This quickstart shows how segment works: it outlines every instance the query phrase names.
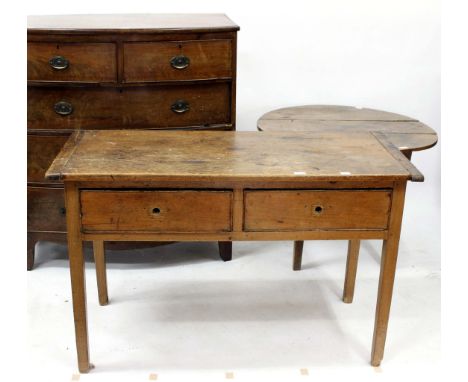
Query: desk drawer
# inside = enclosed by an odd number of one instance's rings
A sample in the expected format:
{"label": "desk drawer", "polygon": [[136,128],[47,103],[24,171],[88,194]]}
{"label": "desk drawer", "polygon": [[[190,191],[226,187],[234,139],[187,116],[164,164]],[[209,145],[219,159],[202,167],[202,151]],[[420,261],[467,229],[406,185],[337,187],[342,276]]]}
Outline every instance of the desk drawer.
{"label": "desk drawer", "polygon": [[27,79],[35,81],[87,82],[116,82],[117,78],[116,61],[116,51],[115,44],[108,43],[35,43],[30,42],[28,45],[28,54]]}
{"label": "desk drawer", "polygon": [[168,81],[230,78],[232,74],[232,49],[230,40],[202,40],[196,41],[153,42],[143,43],[124,43],[124,82],[130,82]]}
{"label": "desk drawer", "polygon": [[142,87],[129,87],[121,90],[112,88],[54,88],[28,87],[28,129],[98,129],[192,127],[221,124],[226,124],[230,122],[230,85],[225,83],[206,85],[185,85]]}
{"label": "desk drawer", "polygon": [[283,191],[246,191],[244,195],[245,205],[244,227],[246,231],[290,231],[324,229],[387,229],[391,200],[391,192],[386,190],[361,191],[331,190],[285,190]]}
{"label": "desk drawer", "polygon": [[231,231],[231,214],[232,192],[226,191],[193,191],[189,190],[171,191],[105,191],[83,190],[80,197],[81,201],[82,225],[84,231],[102,231],[169,232],[212,232]]}

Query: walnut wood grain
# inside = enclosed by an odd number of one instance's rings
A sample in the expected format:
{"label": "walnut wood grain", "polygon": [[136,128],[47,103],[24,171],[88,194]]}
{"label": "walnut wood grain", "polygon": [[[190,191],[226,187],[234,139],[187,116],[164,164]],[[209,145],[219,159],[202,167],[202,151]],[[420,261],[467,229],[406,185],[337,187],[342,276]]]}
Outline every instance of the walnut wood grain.
{"label": "walnut wood grain", "polygon": [[[116,82],[117,78],[116,51],[116,44],[108,43],[44,43],[28,42],[28,50],[27,55],[28,59],[27,72],[27,81],[58,82],[108,83]],[[67,68],[56,70],[49,64],[49,60],[57,56],[64,57],[69,63]]]}
{"label": "walnut wood grain", "polygon": [[[163,128],[182,127],[201,127],[226,124],[230,123],[230,85],[225,83],[205,85],[140,87],[122,89],[108,88],[28,88],[28,129],[56,129],[60,130],[85,129]],[[73,105],[73,113],[64,116],[57,114],[54,109],[54,105],[61,101],[65,101]],[[189,110],[180,114],[173,111],[171,107],[177,100],[185,100],[189,106]]]}
{"label": "walnut wood grain", "polygon": [[[230,40],[208,40],[204,41],[180,41],[149,43],[127,43],[123,45],[124,61],[123,81],[127,83],[138,82],[194,80],[200,80],[222,78],[231,78],[232,74],[232,48]],[[172,67],[171,60],[177,56],[185,56],[189,61],[187,67],[179,69]]]}
{"label": "walnut wood grain", "polygon": [[35,135],[29,134],[27,137],[27,178],[29,184],[36,184],[53,183],[45,178],[45,173],[68,139],[70,134],[62,135]]}
{"label": "walnut wood grain", "polygon": [[[224,14],[145,15],[74,15],[30,16],[28,20],[28,151],[28,185],[45,186],[44,193],[52,186],[61,186],[60,182],[43,180],[44,170],[57,153],[64,134],[69,135],[73,129],[146,128],[235,130],[236,60],[237,26]],[[188,86],[192,84],[190,111],[176,116],[172,111],[167,116],[170,99],[165,91],[169,84],[174,85],[172,93],[179,99],[187,95]],[[189,54],[192,59],[188,69],[174,74],[164,70],[163,60],[176,51]],[[63,241],[64,233],[34,231],[27,234],[33,238],[28,243],[28,267],[31,268],[34,243],[40,240]],[[51,109],[58,101],[52,94],[74,99],[73,112],[68,116],[59,116]],[[51,58],[60,55],[69,61],[68,68],[60,70],[53,69],[48,62]],[[145,243],[123,243],[117,246],[125,248],[160,244],[149,242]],[[132,82],[124,82],[124,68],[131,70]],[[148,59],[159,60],[160,66],[151,66]],[[48,221],[48,212],[44,208],[42,220]],[[107,248],[116,248],[116,243],[108,243]],[[132,51],[133,44],[141,49]],[[58,194],[52,190],[50,198]],[[144,57],[145,64],[138,65]],[[125,48],[130,49],[125,55]]]}
{"label": "walnut wood grain", "polygon": [[27,216],[28,232],[35,232],[42,231],[49,232],[66,232],[66,216],[64,196],[62,188],[32,187],[27,187]]}

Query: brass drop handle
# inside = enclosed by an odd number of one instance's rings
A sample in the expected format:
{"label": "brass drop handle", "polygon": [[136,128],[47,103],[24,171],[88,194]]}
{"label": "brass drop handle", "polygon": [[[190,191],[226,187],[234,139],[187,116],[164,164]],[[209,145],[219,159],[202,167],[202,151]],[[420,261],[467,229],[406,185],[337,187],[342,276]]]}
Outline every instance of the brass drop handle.
{"label": "brass drop handle", "polygon": [[322,214],[324,209],[322,205],[315,205],[313,208],[313,213],[318,216]]}
{"label": "brass drop handle", "polygon": [[63,116],[70,115],[73,111],[73,107],[71,103],[64,101],[58,101],[54,106],[54,111],[58,114]]}
{"label": "brass drop handle", "polygon": [[188,102],[184,100],[177,100],[172,104],[171,109],[174,112],[178,114],[181,114],[186,112],[191,109]]}
{"label": "brass drop handle", "polygon": [[184,69],[188,67],[190,63],[190,59],[187,57],[183,55],[177,55],[179,56],[174,56],[170,61],[171,66],[175,69],[180,70]]}
{"label": "brass drop handle", "polygon": [[58,70],[62,70],[67,69],[69,65],[69,61],[65,58],[62,56],[54,56],[49,60],[49,64],[53,69]]}

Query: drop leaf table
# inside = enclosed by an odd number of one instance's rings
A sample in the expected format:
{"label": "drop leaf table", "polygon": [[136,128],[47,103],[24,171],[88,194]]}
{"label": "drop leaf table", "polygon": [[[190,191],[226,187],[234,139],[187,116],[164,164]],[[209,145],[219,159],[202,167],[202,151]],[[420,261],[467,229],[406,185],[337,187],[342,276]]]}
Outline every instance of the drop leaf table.
{"label": "drop leaf table", "polygon": [[[195,241],[304,240],[323,239],[340,240],[383,239],[380,276],[371,357],[371,365],[379,365],[383,357],[397,258],[406,186],[408,181],[423,181],[423,176],[399,150],[380,132],[362,132],[348,135],[341,132],[184,132],[129,130],[78,131],[73,133],[46,173],[49,180],[63,180],[65,187],[69,254],[78,363],[80,372],[88,372],[91,366],[89,356],[83,247],[83,241],[93,241],[97,250],[106,241]],[[98,273],[100,294],[106,297],[105,269]]]}

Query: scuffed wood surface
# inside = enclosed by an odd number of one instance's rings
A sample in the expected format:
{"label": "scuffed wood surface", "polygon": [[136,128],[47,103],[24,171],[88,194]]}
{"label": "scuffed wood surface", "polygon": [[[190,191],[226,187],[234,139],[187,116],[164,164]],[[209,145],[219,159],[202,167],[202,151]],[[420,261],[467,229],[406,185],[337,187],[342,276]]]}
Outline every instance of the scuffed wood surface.
{"label": "scuffed wood surface", "polygon": [[80,194],[82,221],[82,227],[85,232],[100,231],[107,231],[111,232],[136,230],[146,232],[209,232],[232,231],[231,216],[232,193],[228,191],[111,191],[83,190]]}
{"label": "scuffed wood surface", "polygon": [[[390,209],[391,190],[369,191],[353,191],[343,190],[339,191],[323,190],[277,190],[257,191],[245,191],[245,219],[244,230],[249,231],[283,231],[329,229],[386,229],[388,224],[388,216]],[[320,208],[317,213],[316,208]]]}
{"label": "scuffed wood surface", "polygon": [[438,140],[436,132],[431,128],[415,119],[402,115],[378,110],[345,106],[317,105],[309,105],[279,109],[264,114],[257,122],[258,129],[262,131],[284,131],[337,132],[345,133],[380,132],[384,134],[392,144],[401,150],[423,150],[434,146]]}
{"label": "scuffed wood surface", "polygon": [[367,133],[347,135],[339,133],[321,133],[299,132],[289,133],[273,132],[269,133],[249,132],[214,132],[124,131],[84,131],[75,133],[49,169],[46,175],[49,179],[116,181],[224,181],[291,181],[298,182],[346,180],[359,181],[410,179],[412,174],[371,134]]}

